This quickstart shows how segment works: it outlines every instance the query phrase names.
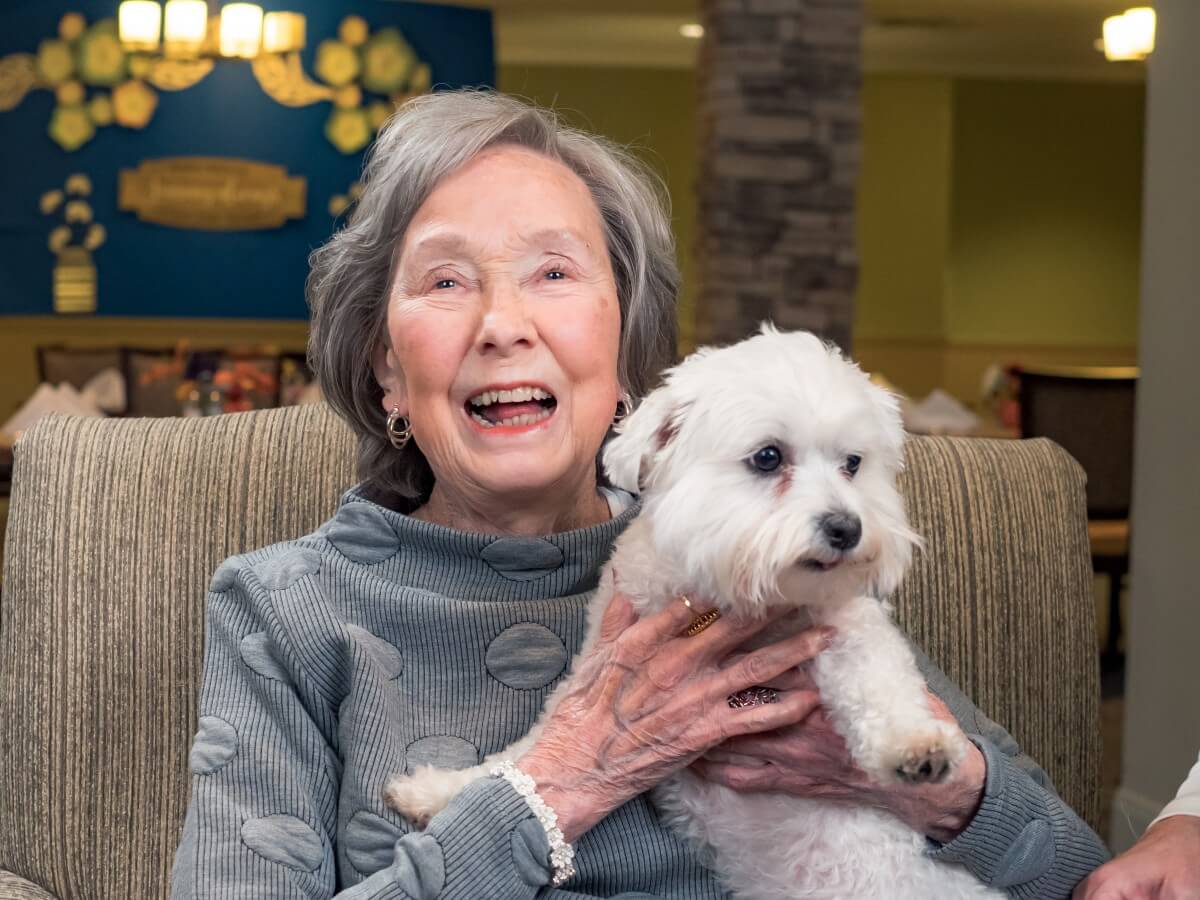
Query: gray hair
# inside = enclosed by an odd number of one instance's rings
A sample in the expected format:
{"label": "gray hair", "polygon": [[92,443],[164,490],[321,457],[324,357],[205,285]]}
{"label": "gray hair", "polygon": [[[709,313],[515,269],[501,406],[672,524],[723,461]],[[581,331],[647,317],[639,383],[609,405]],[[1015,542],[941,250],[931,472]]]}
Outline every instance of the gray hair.
{"label": "gray hair", "polygon": [[365,164],[362,193],[343,228],[311,255],[306,291],[311,317],[308,359],[328,403],[351,427],[358,437],[358,477],[373,488],[411,498],[427,496],[434,474],[414,441],[398,452],[387,439],[381,389],[373,368],[376,349],[386,340],[386,305],[402,238],[414,215],[439,182],[486,149],[503,144],[527,148],[564,164],[585,182],[600,212],[615,280],[622,322],[617,377],[634,399],[647,393],[675,353],[678,276],[664,186],[653,172],[625,150],[601,138],[563,125],[556,114],[495,91],[444,91],[416,98],[401,107],[381,130]]}

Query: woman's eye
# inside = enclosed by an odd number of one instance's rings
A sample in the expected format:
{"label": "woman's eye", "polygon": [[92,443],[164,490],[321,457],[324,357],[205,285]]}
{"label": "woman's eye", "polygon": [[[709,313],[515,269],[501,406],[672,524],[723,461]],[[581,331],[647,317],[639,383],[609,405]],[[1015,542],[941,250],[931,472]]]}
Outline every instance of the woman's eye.
{"label": "woman's eye", "polygon": [[552,270],[545,273],[545,278],[549,280],[560,280],[565,279],[566,275],[562,270]]}
{"label": "woman's eye", "polygon": [[842,470],[849,478],[853,478],[858,471],[862,461],[861,455],[851,454],[846,457]]}
{"label": "woman's eye", "polygon": [[782,454],[778,447],[771,444],[756,451],[750,459],[750,463],[753,468],[762,472],[771,472],[777,469],[782,463]]}
{"label": "woman's eye", "polygon": [[457,281],[449,278],[445,278],[435,281],[435,289],[442,290],[451,289],[457,286]]}

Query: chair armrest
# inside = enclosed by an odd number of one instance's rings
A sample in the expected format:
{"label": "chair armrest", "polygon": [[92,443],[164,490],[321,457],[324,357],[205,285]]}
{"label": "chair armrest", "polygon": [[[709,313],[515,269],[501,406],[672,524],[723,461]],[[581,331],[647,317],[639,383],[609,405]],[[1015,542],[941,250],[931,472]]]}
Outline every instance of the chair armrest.
{"label": "chair armrest", "polygon": [[58,898],[35,884],[24,879],[10,872],[0,869],[0,900],[58,900]]}

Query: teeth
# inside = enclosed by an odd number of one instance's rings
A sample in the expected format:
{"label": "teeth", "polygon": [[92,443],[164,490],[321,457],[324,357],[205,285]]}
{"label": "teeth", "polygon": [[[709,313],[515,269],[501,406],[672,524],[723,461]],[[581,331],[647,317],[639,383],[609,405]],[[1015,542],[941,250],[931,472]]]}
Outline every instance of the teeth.
{"label": "teeth", "polygon": [[488,428],[500,426],[521,426],[530,425],[545,420],[552,414],[552,410],[545,410],[535,414],[525,414],[513,417],[509,417],[496,422],[491,422],[478,413],[473,411],[471,413],[472,418],[481,425]]}
{"label": "teeth", "polygon": [[486,406],[499,402],[503,403],[524,402],[531,400],[543,400],[552,398],[551,394],[539,388],[531,386],[521,386],[514,389],[494,391],[485,391],[471,398],[468,402],[474,406]]}

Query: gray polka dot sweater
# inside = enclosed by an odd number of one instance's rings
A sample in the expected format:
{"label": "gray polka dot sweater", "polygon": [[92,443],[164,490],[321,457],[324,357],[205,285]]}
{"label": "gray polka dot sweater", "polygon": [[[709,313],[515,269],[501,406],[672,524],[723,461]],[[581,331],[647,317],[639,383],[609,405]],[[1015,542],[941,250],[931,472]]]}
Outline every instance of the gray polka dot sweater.
{"label": "gray polka dot sweater", "polygon": [[[538,538],[499,538],[453,531],[383,508],[356,490],[348,492],[334,518],[304,538],[232,558],[217,569],[208,598],[204,674],[198,731],[190,757],[192,796],[173,870],[172,898],[396,898],[400,900],[461,900],[605,897],[715,899],[726,895],[690,849],[661,826],[646,795],[627,803],[576,842],[577,875],[562,889],[549,888],[548,842],[525,802],[503,779],[479,779],[419,833],[383,804],[381,791],[389,776],[426,762],[449,768],[470,765],[524,735],[585,635],[586,605],[613,541],[637,511],[633,507],[600,526]],[[983,804],[972,824],[955,842],[929,851],[1020,897],[1067,897],[1073,884],[1105,858],[1101,843],[1054,794],[1043,775],[1000,728],[989,722],[925,660],[926,674],[988,758],[989,773]]]}

